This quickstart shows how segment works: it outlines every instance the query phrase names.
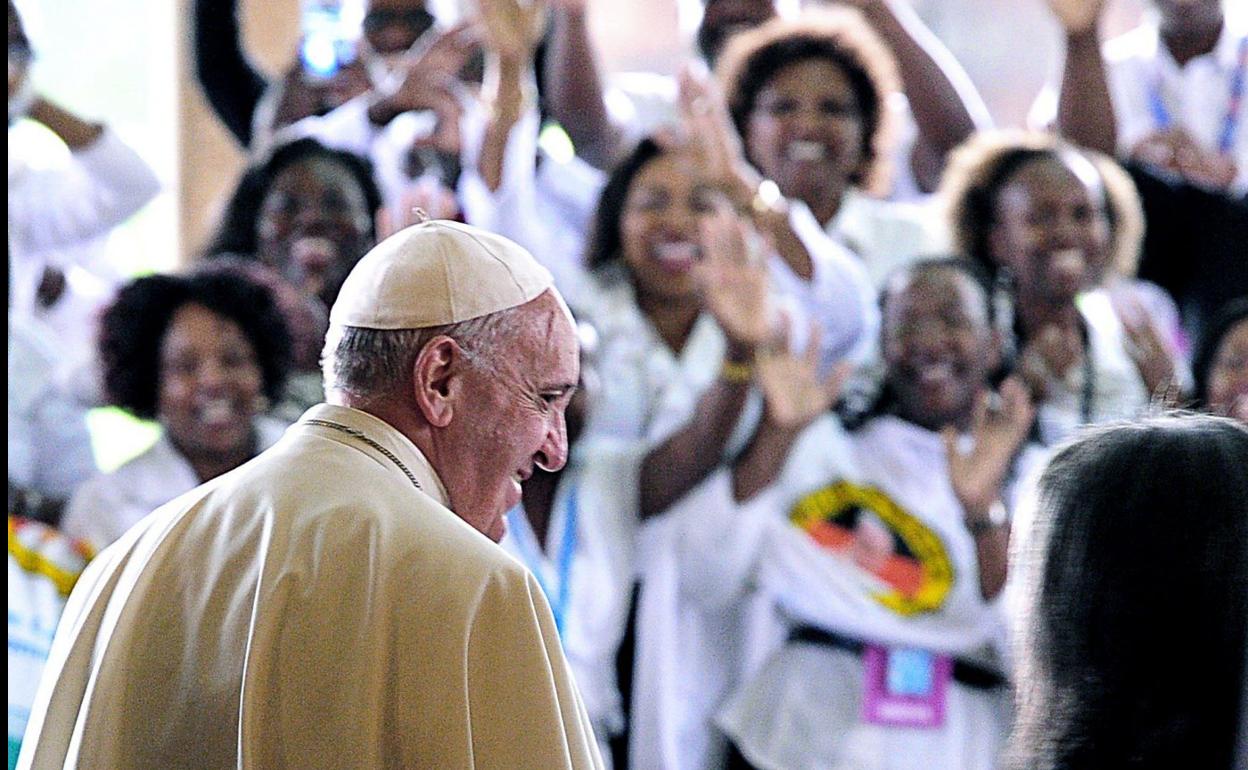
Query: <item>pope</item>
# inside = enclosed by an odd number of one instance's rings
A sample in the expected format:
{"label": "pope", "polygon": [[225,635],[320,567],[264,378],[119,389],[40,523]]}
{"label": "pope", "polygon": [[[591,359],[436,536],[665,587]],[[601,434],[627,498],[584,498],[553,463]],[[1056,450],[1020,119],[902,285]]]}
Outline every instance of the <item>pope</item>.
{"label": "pope", "polygon": [[494,544],[505,533],[504,513],[520,500],[520,483],[536,469],[558,470],[568,456],[564,412],[578,378],[578,348],[572,319],[549,274],[524,249],[494,234],[452,222],[426,221],[394,234],[364,256],[347,279],[333,308],[323,360],[327,402],[311,408],[270,451],[156,510],[91,563],[68,601],[32,712],[18,767],[199,768],[357,767],[578,769],[603,767],[586,713],[562,653],[549,606],[535,578]]}

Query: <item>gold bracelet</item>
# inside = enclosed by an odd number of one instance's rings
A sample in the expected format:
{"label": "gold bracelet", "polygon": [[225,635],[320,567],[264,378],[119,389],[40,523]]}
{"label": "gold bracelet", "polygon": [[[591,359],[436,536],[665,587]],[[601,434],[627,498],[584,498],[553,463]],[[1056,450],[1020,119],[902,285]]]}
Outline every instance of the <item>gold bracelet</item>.
{"label": "gold bracelet", "polygon": [[753,364],[749,362],[736,362],[726,359],[722,363],[719,375],[720,379],[733,384],[741,384],[750,383],[753,379]]}

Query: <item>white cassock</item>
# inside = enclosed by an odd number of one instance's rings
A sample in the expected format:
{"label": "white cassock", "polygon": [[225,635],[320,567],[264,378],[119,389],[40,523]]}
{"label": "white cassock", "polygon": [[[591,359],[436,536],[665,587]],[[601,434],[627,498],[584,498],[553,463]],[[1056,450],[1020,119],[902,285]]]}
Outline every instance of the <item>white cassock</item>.
{"label": "white cassock", "polygon": [[533,575],[449,510],[440,479],[412,443],[383,421],[347,407],[314,406],[277,444],[256,459],[164,505],[94,560],[71,595],[55,639],[18,764],[22,768],[254,768],[365,767],[589,769],[602,767],[589,722],[559,645],[550,609]]}

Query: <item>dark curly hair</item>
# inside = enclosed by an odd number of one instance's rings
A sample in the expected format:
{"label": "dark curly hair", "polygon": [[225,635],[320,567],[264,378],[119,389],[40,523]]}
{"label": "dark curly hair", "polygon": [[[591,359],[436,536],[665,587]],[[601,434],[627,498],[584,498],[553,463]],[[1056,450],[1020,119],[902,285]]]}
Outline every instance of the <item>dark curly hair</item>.
{"label": "dark curly hair", "polygon": [[748,142],[748,126],[758,95],[781,70],[796,63],[811,60],[825,61],[839,68],[849,79],[857,108],[863,122],[862,167],[852,175],[850,182],[874,192],[882,192],[888,184],[887,152],[893,139],[893,122],[886,105],[887,96],[899,90],[900,83],[893,54],[856,10],[838,8],[804,14],[796,19],[777,18],[755,29],[741,32],[731,37],[719,59],[716,75],[724,90],[730,114],[739,134]]}
{"label": "dark curly hair", "polygon": [[273,402],[280,398],[290,367],[292,351],[291,337],[285,320],[272,294],[268,289],[234,270],[222,270],[208,267],[187,275],[153,275],[136,279],[124,287],[103,315],[99,343],[105,390],[109,402],[145,419],[155,419],[161,378],[160,349],[172,319],[179,309],[190,304],[200,305],[238,324],[255,351],[263,382],[263,393]]}
{"label": "dark curly hair", "polygon": [[329,148],[312,138],[301,138],[277,146],[265,160],[248,168],[243,174],[226,206],[215,234],[204,252],[209,257],[220,254],[230,254],[252,257],[256,255],[258,242],[257,227],[262,203],[275,179],[288,167],[312,158],[320,158],[340,165],[346,169],[355,180],[363,194],[370,214],[369,235],[371,241],[376,239],[375,216],[382,203],[382,197],[370,161],[352,153]]}
{"label": "dark curly hair", "polygon": [[1073,162],[1084,163],[1098,176],[1102,189],[1102,202],[1111,232],[1111,268],[1120,275],[1129,277],[1135,274],[1143,228],[1143,217],[1138,192],[1127,174],[1110,158],[1070,144],[1051,134],[1010,129],[978,132],[953,151],[941,181],[939,194],[947,208],[947,217],[956,251],[976,261],[996,282],[998,268],[992,257],[989,245],[999,194],[1017,172],[1034,161],[1052,159],[1067,165]]}
{"label": "dark curly hair", "polygon": [[616,262],[622,252],[622,238],[620,230],[623,208],[633,181],[645,165],[664,154],[665,150],[653,138],[643,138],[633,149],[612,171],[601,193],[591,227],[585,261],[591,269],[598,270]]}

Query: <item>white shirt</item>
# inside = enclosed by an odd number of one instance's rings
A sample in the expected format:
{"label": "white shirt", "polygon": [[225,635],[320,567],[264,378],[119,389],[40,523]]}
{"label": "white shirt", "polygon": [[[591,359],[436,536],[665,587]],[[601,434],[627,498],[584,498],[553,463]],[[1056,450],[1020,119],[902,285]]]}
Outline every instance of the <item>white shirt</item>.
{"label": "white shirt", "polygon": [[[1119,146],[1129,150],[1147,134],[1168,127],[1160,124],[1155,101],[1158,97],[1171,124],[1185,129],[1200,146],[1218,152],[1221,135],[1226,126],[1231,100],[1232,81],[1237,70],[1248,68],[1248,50],[1242,50],[1248,31],[1243,20],[1228,12],[1220,36],[1213,50],[1180,66],[1160,39],[1156,21],[1148,22],[1104,45],[1108,81],[1116,119]],[[1248,83],[1230,120],[1238,126],[1230,154],[1239,169],[1232,188],[1240,194],[1248,190]]]}
{"label": "white shirt", "polygon": [[1063,378],[1050,378],[1045,399],[1038,405],[1037,416],[1042,441],[1049,446],[1069,438],[1082,424],[1092,424],[1118,419],[1132,419],[1140,416],[1148,408],[1150,396],[1136,366],[1127,353],[1125,331],[1105,290],[1098,289],[1081,295],[1076,301],[1088,333],[1087,354],[1093,380],[1089,388],[1085,374],[1086,366],[1078,364],[1071,367]]}
{"label": "white shirt", "polygon": [[[637,571],[642,587],[638,608],[638,633],[630,733],[630,760],[637,768],[716,768],[722,748],[710,718],[747,654],[742,630],[750,624],[750,608],[735,606],[702,607],[689,596],[699,590],[683,576],[684,549],[718,532],[724,515],[731,514],[722,485],[714,477],[686,495],[672,509],[642,524],[636,548]],[[671,352],[636,306],[631,286],[623,277],[605,285],[592,313],[603,342],[599,361],[604,394],[590,418],[589,430],[654,447],[685,425],[693,416],[699,398],[717,377],[727,343],[722,332],[709,314],[700,315],[679,355]],[[827,281],[844,280],[840,293],[825,294],[841,304],[825,338],[843,351],[855,345],[873,308],[854,283],[867,286],[859,267],[847,262],[853,269],[843,272],[830,271]],[[749,402],[728,445],[727,455],[740,451],[755,425],[761,406],[755,395]]]}
{"label": "white shirt", "polygon": [[[199,486],[201,482],[188,460],[175,447],[163,433],[151,447],[110,473],[98,475],[81,486],[68,505],[61,523],[62,530],[69,536],[86,542],[98,549],[106,548],[158,507]],[[286,425],[263,417],[255,420],[259,450],[267,449],[281,437]]]}
{"label": "white shirt", "polygon": [[852,187],[846,192],[839,211],[825,227],[828,235],[851,251],[860,259],[874,287],[881,288],[890,274],[896,270],[926,257],[947,256],[951,251],[951,242],[935,198],[930,197],[921,202],[905,202],[885,201],[869,196]]}
{"label": "white shirt", "polygon": [[[52,331],[58,346],[58,368],[75,393],[88,404],[100,400],[95,363],[96,321],[123,279],[115,266],[106,263],[103,251],[104,237],[141,209],[160,192],[160,183],[151,167],[111,129],[107,128],[90,146],[69,153],[65,163],[38,167],[22,157],[21,148],[10,147],[8,166],[8,223],[11,308],[20,314],[36,317]],[[57,267],[66,274],[66,290],[50,308],[42,307],[36,300],[36,290],[46,267]]]}
{"label": "white shirt", "polygon": [[593,290],[585,265],[585,251],[589,227],[607,176],[577,158],[562,163],[544,152],[538,164],[539,113],[534,107],[525,111],[509,133],[503,159],[501,179],[497,189],[491,190],[478,172],[479,137],[472,137],[457,189],[466,222],[510,238],[526,248],[551,271],[557,286],[571,307],[580,309],[592,299]]}

